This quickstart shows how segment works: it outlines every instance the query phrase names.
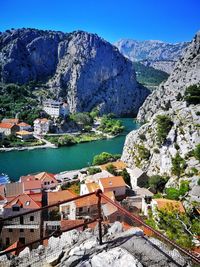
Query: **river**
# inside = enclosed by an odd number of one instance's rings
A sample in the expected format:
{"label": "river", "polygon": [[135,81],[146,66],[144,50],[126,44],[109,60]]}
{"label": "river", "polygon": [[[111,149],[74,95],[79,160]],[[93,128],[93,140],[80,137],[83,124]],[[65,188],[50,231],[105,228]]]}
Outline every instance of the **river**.
{"label": "river", "polygon": [[18,180],[20,176],[28,174],[42,171],[46,171],[56,173],[63,171],[68,170],[78,169],[90,165],[94,156],[102,152],[117,153],[121,154],[125,140],[126,134],[132,130],[139,128],[139,124],[136,123],[133,119],[129,118],[122,118],[123,125],[125,126],[125,130],[123,134],[117,137],[111,139],[95,141],[87,143],[83,143],[68,147],[63,147],[56,149],[49,148],[45,149],[38,149],[32,150],[18,151],[4,152],[0,153],[0,173],[8,174],[11,180]]}

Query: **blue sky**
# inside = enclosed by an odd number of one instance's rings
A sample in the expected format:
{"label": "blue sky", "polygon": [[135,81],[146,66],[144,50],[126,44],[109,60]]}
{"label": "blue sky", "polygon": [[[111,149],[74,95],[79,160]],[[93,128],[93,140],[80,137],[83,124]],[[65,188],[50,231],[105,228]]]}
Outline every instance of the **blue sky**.
{"label": "blue sky", "polygon": [[19,28],[26,27],[44,29],[60,30],[66,32],[70,32],[78,29],[96,33],[108,41],[113,42],[121,38],[128,38],[140,40],[156,39],[171,42],[175,42],[191,40],[196,32],[200,29],[200,0],[72,0],[0,0],[0,32],[12,28]]}

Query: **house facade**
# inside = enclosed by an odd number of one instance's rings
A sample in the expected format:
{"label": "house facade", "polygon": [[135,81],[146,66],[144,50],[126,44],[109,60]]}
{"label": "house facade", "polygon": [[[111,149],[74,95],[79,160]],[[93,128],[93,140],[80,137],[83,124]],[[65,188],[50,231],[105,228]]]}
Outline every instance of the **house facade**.
{"label": "house facade", "polygon": [[48,133],[50,129],[52,122],[52,121],[45,118],[39,119],[41,118],[39,118],[35,120],[34,123],[34,133],[38,135],[40,135]]}
{"label": "house facade", "polygon": [[17,124],[20,128],[20,131],[31,131],[32,129],[31,125],[28,124],[24,122],[21,122]]}
{"label": "house facade", "polygon": [[0,125],[0,133],[1,133],[6,136],[13,135],[15,135],[19,130],[20,129],[19,126],[18,126],[14,124],[3,122],[1,122]]}
{"label": "house facade", "polygon": [[113,176],[115,177],[101,178],[99,180],[99,185],[101,190],[105,193],[109,192],[113,192],[116,198],[117,199],[119,200],[124,198],[126,195],[126,184],[122,176]]}
{"label": "house facade", "polygon": [[[32,213],[26,215],[9,220],[5,221],[1,233],[1,240],[3,247],[7,247],[14,243],[18,241],[22,244],[27,244],[40,238],[41,211],[36,212]],[[13,216],[15,215],[19,215],[27,211],[31,211],[41,207],[41,202],[37,202],[32,199],[29,195],[25,194],[20,195],[15,197],[7,203],[4,207],[3,217]],[[39,244],[35,244],[36,247]]]}
{"label": "house facade", "polygon": [[66,117],[69,113],[68,105],[65,103],[64,103],[57,101],[51,100],[47,100],[49,101],[44,101],[43,104],[43,110],[49,115],[54,118],[57,118],[61,116],[62,117]]}

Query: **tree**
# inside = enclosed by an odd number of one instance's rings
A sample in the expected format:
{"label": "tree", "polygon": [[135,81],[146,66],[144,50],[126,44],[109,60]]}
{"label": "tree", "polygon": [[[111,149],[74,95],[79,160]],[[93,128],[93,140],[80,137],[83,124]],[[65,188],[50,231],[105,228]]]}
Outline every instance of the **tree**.
{"label": "tree", "polygon": [[186,89],[184,96],[184,97],[186,101],[189,105],[192,104],[200,104],[200,86],[198,85],[192,85],[187,88]]}
{"label": "tree", "polygon": [[159,175],[154,175],[150,177],[148,182],[150,187],[156,191],[157,192],[163,192],[165,185],[167,181],[167,178],[165,177],[163,177]]}
{"label": "tree", "polygon": [[131,186],[130,175],[127,171],[126,169],[123,169],[119,174],[122,176],[124,180],[127,185]]}
{"label": "tree", "polygon": [[172,159],[172,172],[175,176],[176,175],[179,179],[181,174],[182,174],[186,167],[186,163],[184,159],[182,158],[178,152],[177,152],[175,157],[173,158]]}
{"label": "tree", "polygon": [[112,164],[108,164],[108,166],[106,168],[107,171],[114,175],[115,175],[118,173],[116,172],[117,168]]}
{"label": "tree", "polygon": [[101,169],[96,167],[91,167],[87,169],[89,175],[93,175],[97,173],[101,172]]}
{"label": "tree", "polygon": [[106,152],[102,152],[101,154],[94,156],[93,161],[93,165],[99,165],[104,164],[110,162],[112,162],[120,158],[122,156],[118,154],[111,154]]}
{"label": "tree", "polygon": [[196,159],[200,161],[200,144],[198,144],[195,149],[194,151],[194,155]]}
{"label": "tree", "polygon": [[165,115],[159,115],[156,117],[157,129],[157,134],[158,142],[161,146],[163,144],[166,139],[167,136],[172,127],[173,123],[170,118],[171,117],[169,117]]}

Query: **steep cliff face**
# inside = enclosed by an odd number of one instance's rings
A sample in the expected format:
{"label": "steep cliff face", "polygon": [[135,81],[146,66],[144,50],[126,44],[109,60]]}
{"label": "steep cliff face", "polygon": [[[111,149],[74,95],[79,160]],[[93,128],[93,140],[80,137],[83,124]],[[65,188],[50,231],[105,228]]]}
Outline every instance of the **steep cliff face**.
{"label": "steep cliff face", "polygon": [[44,80],[55,96],[67,99],[69,106],[71,112],[82,111],[89,111],[94,107],[99,106],[100,112],[105,113],[112,112],[118,115],[131,114],[136,113],[146,97],[149,93],[148,90],[137,83],[133,66],[131,62],[120,54],[117,48],[116,48],[96,35],[80,31],[67,34],[51,31],[43,31],[32,29],[21,29],[8,31],[0,35],[0,73],[1,81],[5,83],[11,82],[23,84],[33,80]]}
{"label": "steep cliff face", "polygon": [[121,53],[132,61],[140,61],[147,65],[166,72],[171,73],[175,63],[180,57],[187,46],[189,44],[186,42],[173,44],[160,41],[153,40],[143,41],[139,41],[128,39],[122,39],[115,43],[115,46],[118,47],[118,48]]}
{"label": "steep cliff face", "polygon": [[[200,132],[199,128],[200,122],[200,105],[190,105],[188,106],[184,100],[180,100],[188,86],[195,84],[200,85],[200,34],[198,33],[183,56],[176,65],[175,69],[166,82],[160,86],[158,90],[154,91],[146,100],[140,109],[138,115],[138,120],[142,122],[147,121],[139,130],[132,132],[127,136],[123,152],[122,159],[131,167],[138,166],[147,171],[148,175],[160,174],[172,177],[169,183],[172,183],[173,179],[175,176],[172,170],[172,160],[178,153],[185,162],[186,164],[186,168],[182,174],[182,178],[192,176],[193,167],[197,169],[197,173],[200,172],[200,163],[195,159],[191,153],[200,142]],[[165,115],[171,120],[172,126],[162,144],[158,144],[158,115]],[[196,179],[198,179],[198,174]]]}
{"label": "steep cliff face", "polygon": [[175,109],[177,104],[177,96],[179,95],[183,96],[186,88],[191,85],[196,84],[200,84],[200,32],[198,32],[194,39],[188,47],[183,56],[177,63],[174,68],[173,72],[165,83],[160,85],[158,90],[154,91],[145,101],[143,105],[140,109],[137,117],[138,121],[148,121],[152,116],[154,114],[159,110],[165,110],[170,101],[171,106]]}

